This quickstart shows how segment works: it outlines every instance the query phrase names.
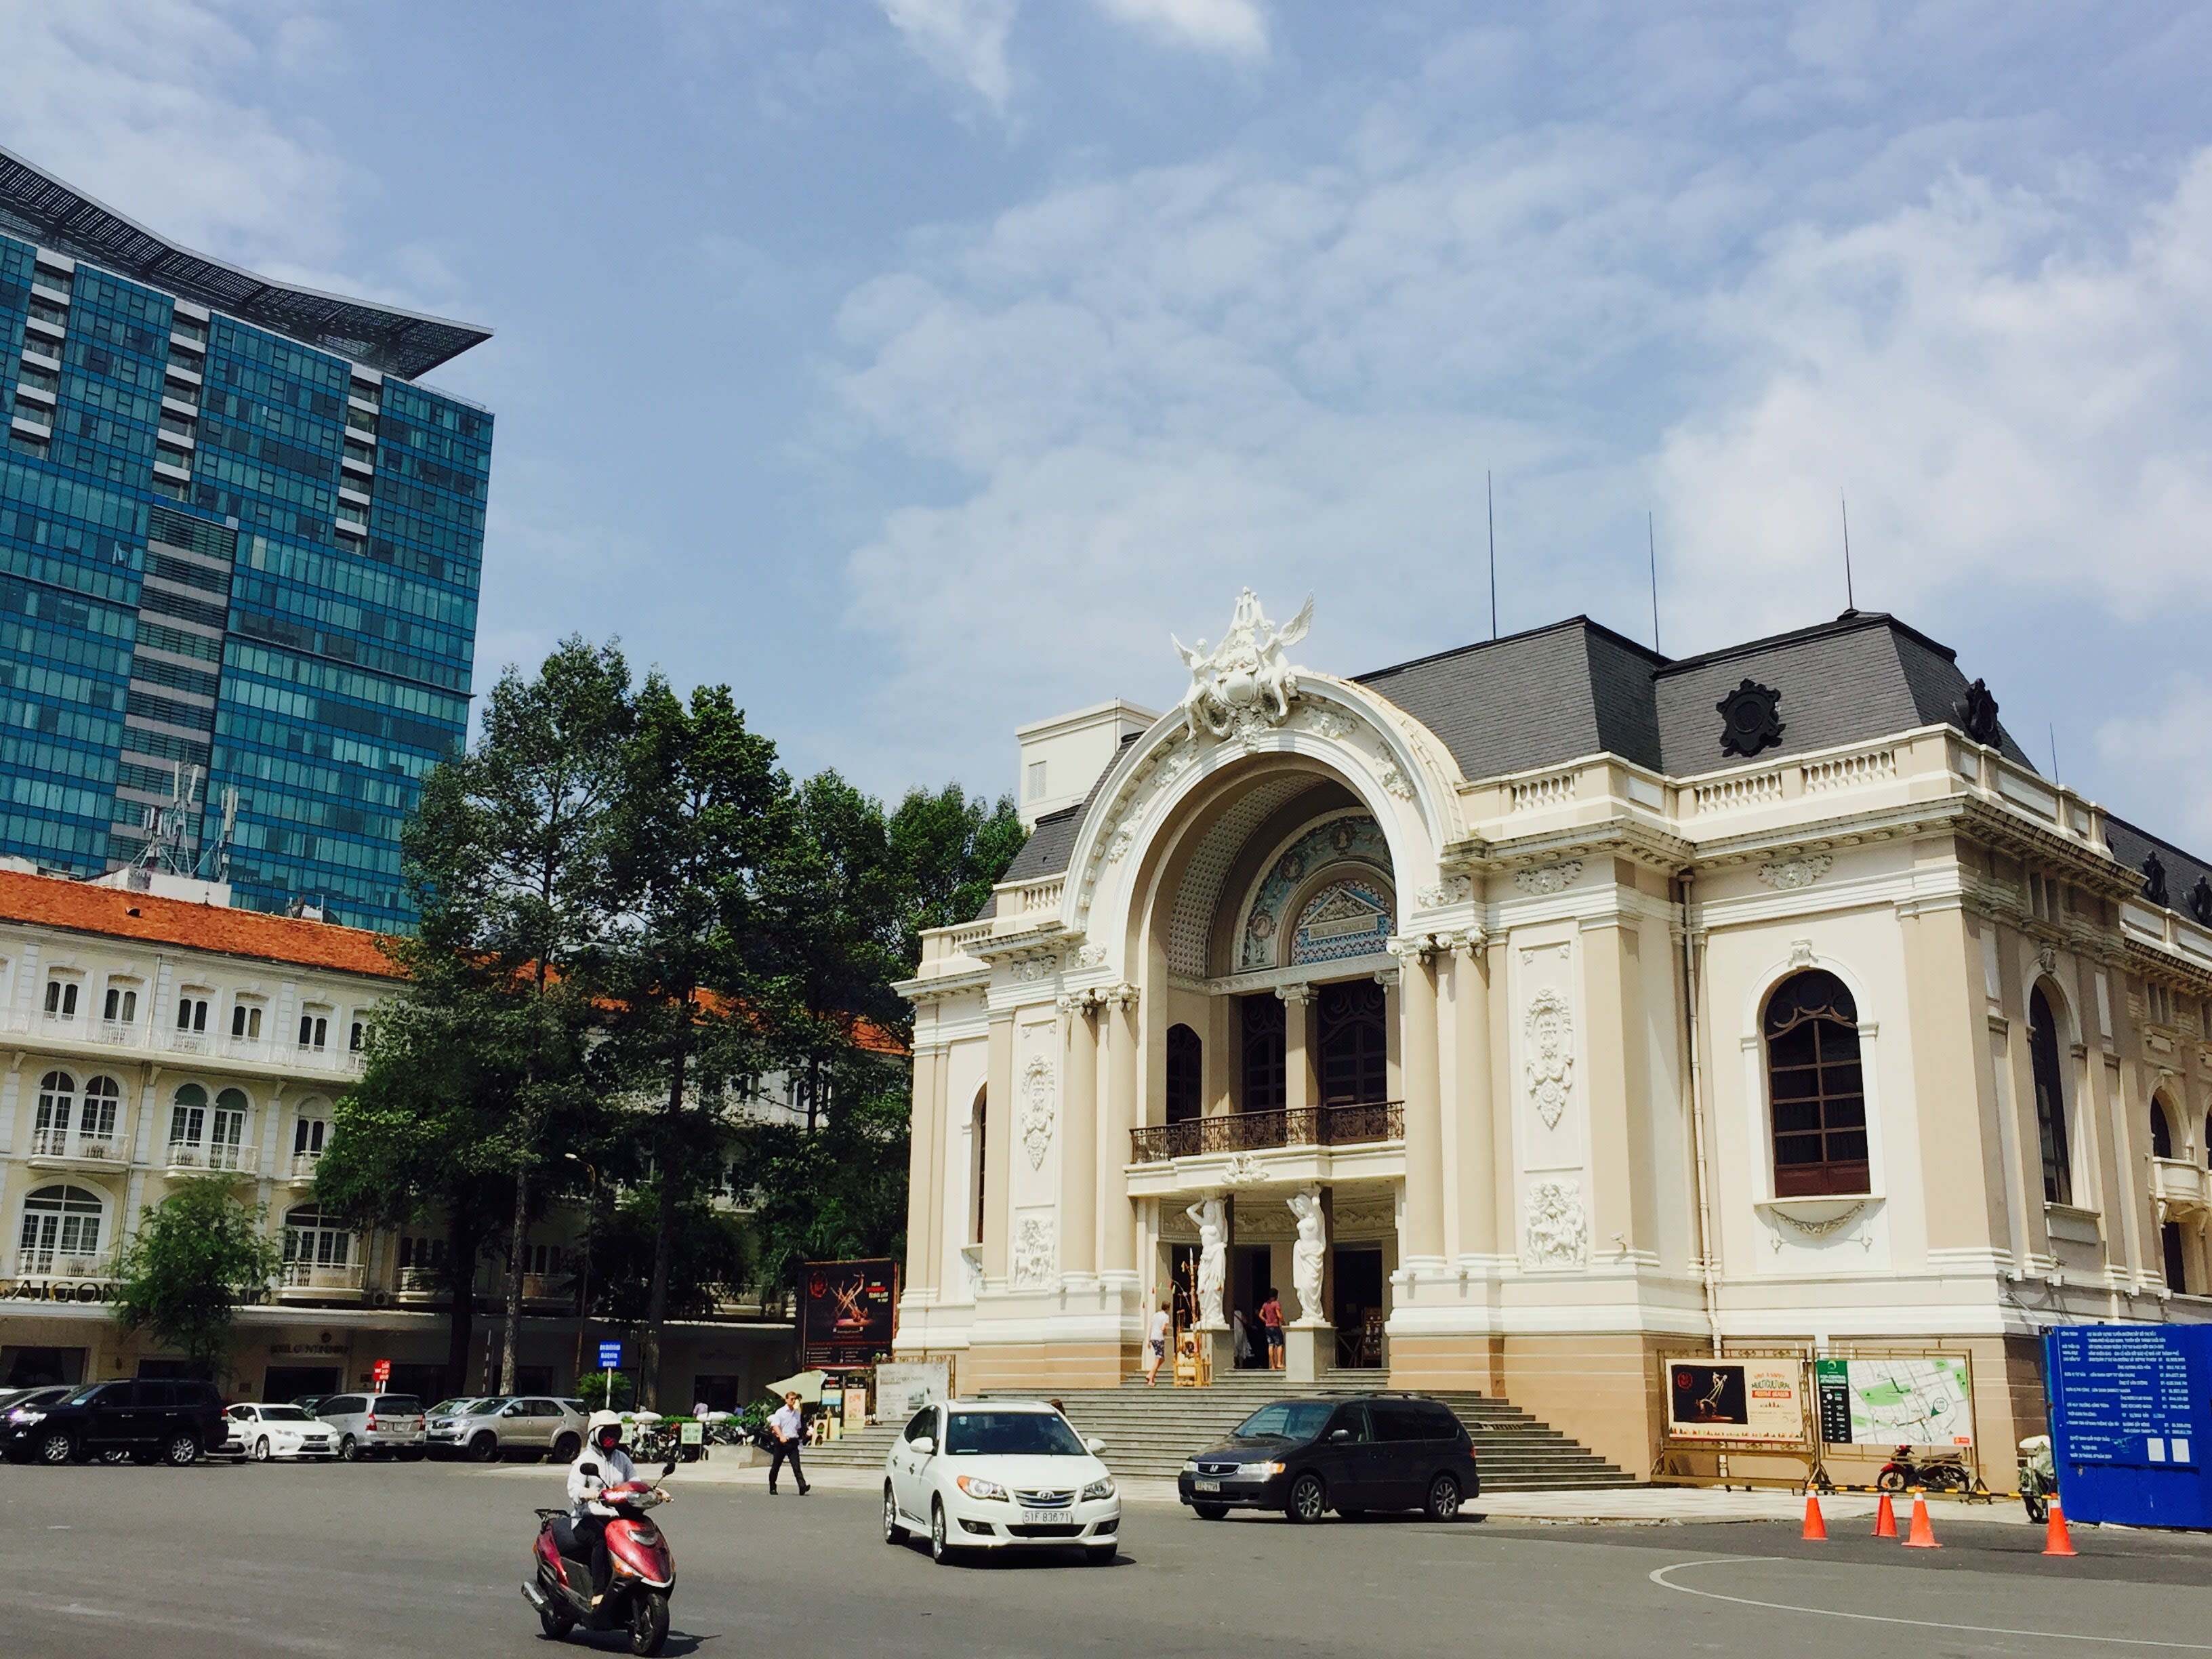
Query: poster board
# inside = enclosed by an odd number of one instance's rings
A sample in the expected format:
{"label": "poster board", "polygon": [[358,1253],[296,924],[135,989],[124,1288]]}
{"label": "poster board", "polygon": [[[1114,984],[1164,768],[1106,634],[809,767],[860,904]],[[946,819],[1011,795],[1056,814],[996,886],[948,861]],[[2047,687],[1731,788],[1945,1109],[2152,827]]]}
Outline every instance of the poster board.
{"label": "poster board", "polygon": [[876,1410],[879,1421],[904,1423],[927,1406],[943,1403],[951,1398],[950,1364],[940,1361],[885,1363],[875,1366]]}
{"label": "poster board", "polygon": [[1817,1359],[1814,1364],[1820,1441],[1830,1447],[1847,1445],[1885,1451],[1899,1445],[1965,1449],[1975,1444],[1971,1359],[1965,1353],[1923,1353]]}
{"label": "poster board", "polygon": [[868,1365],[890,1354],[895,1334],[899,1273],[896,1262],[885,1259],[808,1263],[801,1273],[799,1306],[800,1364],[817,1369]]}
{"label": "poster board", "polygon": [[1735,1353],[1717,1358],[1708,1353],[1662,1355],[1662,1376],[1667,1401],[1663,1439],[1674,1448],[1807,1454],[1813,1449],[1808,1424],[1805,1355],[1793,1350],[1764,1353]]}

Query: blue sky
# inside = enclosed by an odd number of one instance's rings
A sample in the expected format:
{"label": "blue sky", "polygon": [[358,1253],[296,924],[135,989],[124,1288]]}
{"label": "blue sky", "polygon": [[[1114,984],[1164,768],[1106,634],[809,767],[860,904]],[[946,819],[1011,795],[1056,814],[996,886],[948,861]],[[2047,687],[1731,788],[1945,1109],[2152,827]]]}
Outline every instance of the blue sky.
{"label": "blue sky", "polygon": [[1281,615],[1317,593],[1309,665],[1352,673],[1485,635],[1483,474],[1496,475],[1502,620],[1509,630],[1580,611],[1646,638],[1645,512],[1656,518],[1663,645],[1677,654],[1840,611],[1838,497],[1849,496],[1859,604],[1893,611],[1957,647],[2039,757],[2055,727],[2062,775],[2155,828],[2212,846],[2212,10],[2164,4],[1478,5],[1305,0],[635,0],[635,4],[0,1],[0,141],[178,238],[275,272],[490,324],[498,337],[432,378],[499,413],[477,683],[578,629],[688,681],[726,678],[795,767],[836,766],[879,792],[945,780],[1009,787],[1014,724],[1115,694],[1166,706],[1182,678],[1166,635],[1216,635],[1245,582]]}

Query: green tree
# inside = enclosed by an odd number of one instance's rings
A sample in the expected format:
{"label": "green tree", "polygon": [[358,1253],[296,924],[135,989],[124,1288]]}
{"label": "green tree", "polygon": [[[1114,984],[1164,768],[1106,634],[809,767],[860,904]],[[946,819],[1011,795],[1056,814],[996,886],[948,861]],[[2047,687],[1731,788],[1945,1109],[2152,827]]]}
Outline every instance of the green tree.
{"label": "green tree", "polygon": [[191,1362],[213,1369],[228,1356],[238,1304],[261,1297],[280,1264],[280,1252],[265,1234],[266,1210],[240,1201],[233,1178],[212,1175],[180,1181],[160,1204],[145,1212],[119,1263],[121,1281],[112,1305],[124,1331],[145,1331],[165,1346],[180,1350]]}
{"label": "green tree", "polygon": [[969,798],[957,782],[937,792],[911,789],[889,818],[886,841],[896,884],[898,925],[896,955],[903,975],[919,968],[921,931],[966,922],[975,915],[1028,837],[1012,795],[1002,795],[994,805],[981,797]]}
{"label": "green tree", "polygon": [[[664,1306],[668,1318],[696,1318],[710,1315],[718,1301],[739,1293],[751,1280],[751,1263],[743,1223],[738,1216],[714,1207],[708,1195],[696,1194],[684,1200],[666,1233],[669,1242]],[[592,1304],[597,1316],[622,1326],[640,1327],[648,1322],[662,1238],[660,1193],[655,1187],[641,1187],[629,1192],[594,1231],[592,1242]]]}

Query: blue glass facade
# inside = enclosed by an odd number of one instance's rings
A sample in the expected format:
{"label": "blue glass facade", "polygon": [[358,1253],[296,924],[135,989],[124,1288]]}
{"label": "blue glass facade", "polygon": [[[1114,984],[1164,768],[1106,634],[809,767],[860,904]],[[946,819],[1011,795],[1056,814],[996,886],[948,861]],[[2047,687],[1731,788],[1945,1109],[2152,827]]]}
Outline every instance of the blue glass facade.
{"label": "blue glass facade", "polygon": [[302,899],[355,926],[406,927],[398,833],[429,768],[465,738],[493,424],[484,410],[331,349],[0,232],[0,851],[81,874],[100,874],[144,853],[149,808],[169,800],[179,767],[204,774],[185,839],[211,868],[225,791],[236,789],[236,823],[227,860],[235,902],[272,911]]}

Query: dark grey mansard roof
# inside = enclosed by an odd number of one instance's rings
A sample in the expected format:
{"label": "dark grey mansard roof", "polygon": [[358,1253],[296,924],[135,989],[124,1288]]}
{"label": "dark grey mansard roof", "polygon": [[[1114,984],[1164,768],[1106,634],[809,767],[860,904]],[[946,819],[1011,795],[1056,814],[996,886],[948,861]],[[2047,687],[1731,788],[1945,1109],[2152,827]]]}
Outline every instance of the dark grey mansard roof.
{"label": "dark grey mansard roof", "polygon": [[[1602,751],[1679,778],[1744,763],[1722,750],[1721,699],[1747,679],[1777,691],[1783,741],[1761,754],[1779,758],[1960,720],[1958,706],[1969,684],[1950,649],[1887,614],[1847,611],[1833,621],[1685,659],[1671,659],[1584,617],[1436,654],[1356,678],[1437,733],[1469,780],[1537,769]],[[2115,857],[2139,870],[2154,845],[2166,867],[2170,899],[2179,908],[2200,875],[2212,880],[2212,866],[2116,818],[2106,818]],[[1080,805],[1041,818],[1005,878],[1028,881],[1064,871],[1091,797]],[[2033,763],[2001,725],[1998,743],[2007,758],[2033,771]]]}

